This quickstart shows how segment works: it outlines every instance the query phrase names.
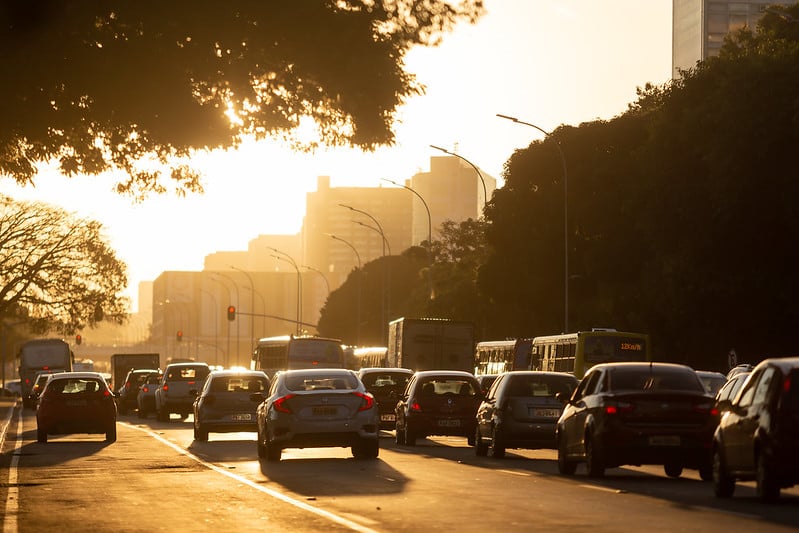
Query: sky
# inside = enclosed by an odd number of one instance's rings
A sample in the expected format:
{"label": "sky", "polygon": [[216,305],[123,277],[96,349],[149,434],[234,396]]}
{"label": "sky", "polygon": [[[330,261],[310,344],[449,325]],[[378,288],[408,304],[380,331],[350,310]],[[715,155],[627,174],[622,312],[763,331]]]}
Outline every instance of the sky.
{"label": "sky", "polygon": [[239,150],[200,155],[191,162],[202,171],[205,194],[179,198],[170,194],[151,197],[140,204],[113,192],[114,176],[65,178],[45,169],[35,179],[36,187],[19,188],[9,178],[0,178],[0,192],[19,200],[41,200],[103,223],[106,237],[128,267],[129,287],[125,295],[131,298],[136,311],[139,282],[155,280],[163,271],[202,270],[205,256],[216,251],[246,250],[249,241],[263,234],[298,234],[303,222],[306,193],[316,190],[317,176],[331,176],[331,186],[385,187],[382,177],[402,183],[416,173],[429,170],[430,157],[444,155],[429,146],[441,146],[464,157],[501,182],[503,166],[513,152],[544,136],[533,128],[498,118],[496,114],[510,115],[550,132],[562,124],[572,125],[621,115],[636,98],[636,89],[648,83],[667,83],[671,70],[671,0],[485,0],[487,14],[475,25],[461,24],[437,47],[411,50],[405,65],[427,89],[426,94],[412,99],[400,110],[396,145],[370,153],[341,149],[308,155],[293,153],[273,142],[245,143]]}

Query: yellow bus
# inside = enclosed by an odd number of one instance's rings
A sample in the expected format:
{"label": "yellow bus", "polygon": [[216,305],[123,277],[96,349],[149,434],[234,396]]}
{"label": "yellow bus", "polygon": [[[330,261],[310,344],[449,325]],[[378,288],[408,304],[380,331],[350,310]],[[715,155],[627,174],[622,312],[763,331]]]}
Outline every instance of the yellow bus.
{"label": "yellow bus", "polygon": [[477,343],[475,350],[475,375],[491,375],[514,370],[531,370],[531,356],[532,338],[527,338],[496,341],[484,341]]}
{"label": "yellow bus", "polygon": [[574,374],[578,379],[582,379],[586,371],[594,365],[607,362],[652,361],[648,334],[629,332],[622,332],[611,329],[595,329],[567,334],[534,337],[532,348],[532,366],[536,370],[566,372]]}

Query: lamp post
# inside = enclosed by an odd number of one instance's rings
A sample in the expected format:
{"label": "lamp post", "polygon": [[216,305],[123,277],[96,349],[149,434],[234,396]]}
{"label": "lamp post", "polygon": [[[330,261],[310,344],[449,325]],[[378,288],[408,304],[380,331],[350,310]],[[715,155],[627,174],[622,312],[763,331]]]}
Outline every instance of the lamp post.
{"label": "lamp post", "polygon": [[358,267],[358,291],[357,302],[356,345],[360,343],[361,313],[361,279],[362,275],[360,255],[355,247],[348,241],[333,234],[326,234],[333,239],[342,242],[352,249],[356,256]]}
{"label": "lamp post", "polygon": [[322,278],[325,284],[328,296],[329,296],[330,292],[330,286],[328,281],[327,278],[324,273],[317,269],[306,265],[301,265],[301,267],[311,271],[313,271],[319,274]]}
{"label": "lamp post", "polygon": [[297,274],[297,291],[296,314],[296,330],[297,336],[301,334],[302,315],[301,306],[301,295],[302,291],[301,280],[301,272],[295,260],[286,253],[271,247],[266,247],[269,249],[281,255],[273,257],[289,262],[294,268]]}
{"label": "lamp post", "polygon": [[434,145],[430,145],[430,147],[437,150],[460,159],[470,165],[476,172],[482,184],[484,195],[484,208],[488,201],[486,184],[481,172],[477,166],[473,163],[464,157],[458,154],[445,149]]}
{"label": "lamp post", "polygon": [[[568,316],[569,294],[568,288],[569,280],[568,253],[568,181],[566,160],[558,139],[554,139],[557,150],[561,159],[564,183],[564,334],[569,332],[568,326],[569,314]],[[501,114],[497,114],[496,116],[513,122],[531,127],[543,133],[547,138],[551,138],[551,133],[534,124],[528,122],[522,121],[515,117]]]}
{"label": "lamp post", "polygon": [[[235,363],[237,366],[239,361],[240,339],[240,321],[237,317],[236,322],[236,348]],[[236,307],[238,308],[240,305],[240,300],[238,286],[233,279],[226,275],[220,272],[215,272],[215,274],[224,278],[228,280],[232,284],[236,291]],[[228,366],[231,366],[229,359],[230,354],[228,352]],[[227,327],[230,328],[230,325]]]}

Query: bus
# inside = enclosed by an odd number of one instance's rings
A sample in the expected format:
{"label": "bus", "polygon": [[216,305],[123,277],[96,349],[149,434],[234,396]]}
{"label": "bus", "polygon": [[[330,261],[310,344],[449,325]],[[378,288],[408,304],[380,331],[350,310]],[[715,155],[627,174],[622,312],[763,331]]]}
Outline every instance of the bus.
{"label": "bus", "polygon": [[388,361],[388,347],[355,347],[353,351],[353,355],[355,363],[354,369],[367,368],[384,368],[389,366]]}
{"label": "bus", "polygon": [[315,336],[302,336],[287,335],[259,339],[252,357],[251,370],[263,370],[271,378],[275,372],[282,370],[316,368],[346,368],[346,361],[345,352],[340,340]]}
{"label": "bus", "polygon": [[534,370],[569,372],[580,380],[589,368],[599,363],[612,362],[641,361],[648,362],[652,360],[648,335],[642,333],[622,332],[611,329],[596,329],[567,334],[534,337],[532,345],[532,364]]}
{"label": "bus", "polygon": [[21,386],[21,392],[24,406],[29,407],[28,397],[34,382],[37,373],[41,371],[54,372],[72,371],[74,359],[74,355],[67,343],[60,339],[35,339],[24,342],[20,347],[17,355],[18,361],[18,370]]}
{"label": "bus", "polygon": [[493,375],[508,371],[519,370],[530,370],[532,358],[532,338],[523,338],[498,341],[484,341],[477,343],[475,350],[475,375]]}

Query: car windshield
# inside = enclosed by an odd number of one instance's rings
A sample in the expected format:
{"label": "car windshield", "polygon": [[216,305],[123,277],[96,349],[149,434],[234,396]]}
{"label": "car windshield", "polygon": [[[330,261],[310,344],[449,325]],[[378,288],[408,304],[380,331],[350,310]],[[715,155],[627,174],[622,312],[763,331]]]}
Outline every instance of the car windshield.
{"label": "car windshield", "polygon": [[668,368],[654,366],[650,367],[617,367],[612,370],[610,376],[610,390],[679,390],[706,393],[706,389],[694,372],[690,370],[683,371],[678,368]]}
{"label": "car windshield", "polygon": [[232,392],[246,392],[251,393],[264,391],[268,386],[266,378],[257,376],[215,376],[210,386],[212,392],[219,393]]}
{"label": "car windshield", "polygon": [[166,380],[171,381],[192,381],[205,378],[209,373],[209,369],[204,367],[177,367],[169,370]]}
{"label": "car windshield", "polygon": [[358,388],[359,379],[353,374],[346,374],[339,373],[330,375],[320,374],[313,374],[315,375],[302,374],[287,376],[285,380],[285,385],[289,390],[296,391],[329,390],[354,390]]}

